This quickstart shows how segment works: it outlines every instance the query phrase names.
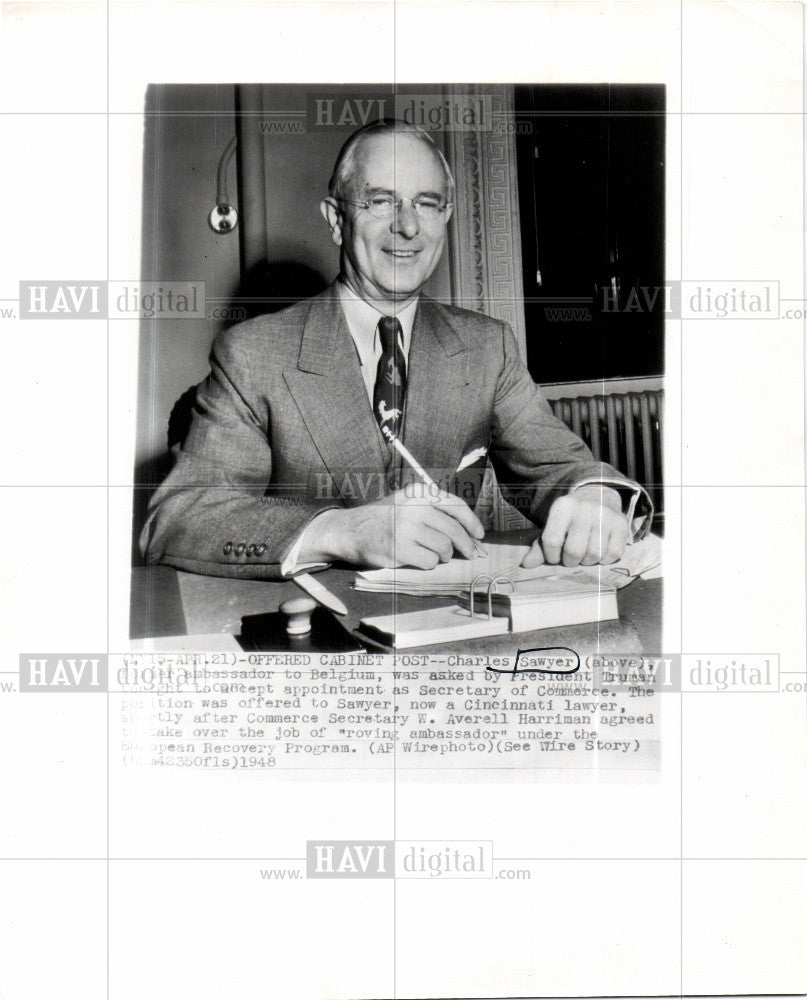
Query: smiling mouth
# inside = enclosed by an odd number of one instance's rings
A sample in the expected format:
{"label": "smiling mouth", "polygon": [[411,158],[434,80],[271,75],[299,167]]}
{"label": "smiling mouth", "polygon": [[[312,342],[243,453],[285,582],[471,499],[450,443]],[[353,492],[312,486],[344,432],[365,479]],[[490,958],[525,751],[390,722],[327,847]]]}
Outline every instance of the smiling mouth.
{"label": "smiling mouth", "polygon": [[398,260],[408,260],[413,258],[422,251],[418,250],[404,250],[384,249],[383,252]]}

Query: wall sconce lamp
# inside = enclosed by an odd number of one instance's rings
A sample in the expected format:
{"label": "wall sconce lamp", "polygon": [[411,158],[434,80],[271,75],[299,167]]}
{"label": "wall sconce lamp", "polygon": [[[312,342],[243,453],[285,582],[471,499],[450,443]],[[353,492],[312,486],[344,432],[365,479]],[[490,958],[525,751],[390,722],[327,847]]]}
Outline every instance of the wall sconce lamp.
{"label": "wall sconce lamp", "polygon": [[236,136],[232,136],[218,163],[216,189],[216,202],[208,217],[208,223],[213,231],[222,234],[231,232],[237,227],[238,215],[236,208],[230,204],[227,192],[226,179],[227,170],[236,148],[237,143]]}

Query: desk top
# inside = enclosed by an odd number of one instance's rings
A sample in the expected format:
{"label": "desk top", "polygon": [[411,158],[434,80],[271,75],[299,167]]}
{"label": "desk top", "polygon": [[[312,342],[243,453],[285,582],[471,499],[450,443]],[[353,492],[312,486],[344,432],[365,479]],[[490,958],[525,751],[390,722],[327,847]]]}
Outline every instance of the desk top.
{"label": "desk top", "polygon": [[[131,639],[218,633],[239,634],[241,616],[277,610],[281,601],[302,593],[292,582],[244,580],[193,575],[166,567],[141,567],[133,569],[131,595]],[[517,650],[537,647],[568,646],[583,656],[599,652],[611,654],[656,654],[661,652],[661,615],[662,581],[637,579],[617,593],[620,621],[594,623],[462,641],[461,651],[469,654],[514,655]],[[353,630],[362,617],[410,611],[452,603],[450,599],[431,598],[369,593],[353,590],[354,571],[347,569],[330,569],[317,576],[349,609],[344,624]],[[429,652],[440,654],[457,651],[458,643],[427,646],[405,652]]]}

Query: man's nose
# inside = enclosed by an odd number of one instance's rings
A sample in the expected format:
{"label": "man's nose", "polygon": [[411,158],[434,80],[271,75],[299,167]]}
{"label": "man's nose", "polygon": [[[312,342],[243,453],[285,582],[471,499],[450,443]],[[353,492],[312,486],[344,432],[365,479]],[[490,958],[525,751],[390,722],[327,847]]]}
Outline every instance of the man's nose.
{"label": "man's nose", "polygon": [[411,200],[407,199],[402,199],[398,205],[391,224],[391,231],[399,233],[410,239],[417,235],[420,231],[420,222]]}

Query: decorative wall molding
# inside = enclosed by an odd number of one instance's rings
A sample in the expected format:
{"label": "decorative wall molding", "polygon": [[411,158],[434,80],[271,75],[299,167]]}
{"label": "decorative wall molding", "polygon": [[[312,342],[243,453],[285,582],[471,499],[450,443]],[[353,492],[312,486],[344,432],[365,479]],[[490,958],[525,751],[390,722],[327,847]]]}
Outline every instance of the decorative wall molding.
{"label": "decorative wall molding", "polygon": [[455,94],[472,94],[488,98],[492,120],[471,131],[449,131],[445,133],[446,156],[454,172],[457,190],[448,246],[452,296],[454,305],[479,311],[510,323],[522,356],[526,360],[526,337],[523,303],[522,265],[515,142],[514,133],[507,127],[514,122],[512,88],[503,84],[445,86],[448,100]]}

